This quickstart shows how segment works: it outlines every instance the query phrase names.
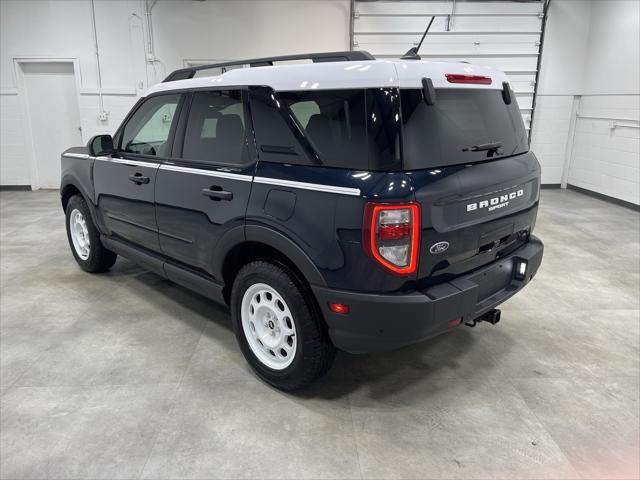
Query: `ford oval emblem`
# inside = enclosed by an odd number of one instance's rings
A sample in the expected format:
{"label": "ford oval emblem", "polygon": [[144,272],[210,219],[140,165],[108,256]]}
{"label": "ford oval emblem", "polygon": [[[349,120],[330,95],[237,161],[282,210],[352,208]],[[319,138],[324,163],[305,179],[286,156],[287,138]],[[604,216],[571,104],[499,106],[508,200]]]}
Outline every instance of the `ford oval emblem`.
{"label": "ford oval emblem", "polygon": [[441,242],[436,243],[430,247],[430,253],[435,254],[439,254],[445,252],[449,247],[449,242],[443,241]]}

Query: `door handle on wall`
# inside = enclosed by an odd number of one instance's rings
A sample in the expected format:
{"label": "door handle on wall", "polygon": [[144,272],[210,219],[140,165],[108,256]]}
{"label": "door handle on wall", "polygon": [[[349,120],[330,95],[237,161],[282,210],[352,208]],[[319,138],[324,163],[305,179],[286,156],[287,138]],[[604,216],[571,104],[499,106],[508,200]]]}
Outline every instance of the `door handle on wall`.
{"label": "door handle on wall", "polygon": [[229,191],[222,190],[222,187],[218,186],[213,186],[209,189],[205,188],[201,191],[203,195],[207,196],[213,200],[218,201],[222,200],[229,201],[233,199],[233,193]]}
{"label": "door handle on wall", "polygon": [[150,178],[142,175],[141,173],[135,173],[135,174],[128,176],[129,180],[137,184],[138,185],[147,184],[150,182]]}

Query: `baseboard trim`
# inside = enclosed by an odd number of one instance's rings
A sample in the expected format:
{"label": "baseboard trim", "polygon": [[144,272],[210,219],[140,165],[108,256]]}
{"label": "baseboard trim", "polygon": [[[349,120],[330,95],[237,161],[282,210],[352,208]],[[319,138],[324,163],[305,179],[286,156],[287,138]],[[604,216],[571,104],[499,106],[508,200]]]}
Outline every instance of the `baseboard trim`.
{"label": "baseboard trim", "polygon": [[0,185],[0,191],[31,191],[31,186],[27,185]]}
{"label": "baseboard trim", "polygon": [[548,184],[541,184],[541,189],[559,189],[561,188],[561,184],[557,183],[550,183]]}
{"label": "baseboard trim", "polygon": [[629,202],[613,197],[603,194],[579,187],[569,184],[568,183],[567,188],[583,194],[621,206],[628,208],[635,211],[640,212],[640,205]]}

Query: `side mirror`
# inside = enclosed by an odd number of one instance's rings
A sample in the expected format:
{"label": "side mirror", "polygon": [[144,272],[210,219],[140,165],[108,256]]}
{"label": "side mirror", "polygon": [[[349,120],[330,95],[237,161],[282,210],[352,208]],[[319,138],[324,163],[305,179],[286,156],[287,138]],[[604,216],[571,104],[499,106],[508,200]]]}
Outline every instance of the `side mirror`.
{"label": "side mirror", "polygon": [[106,155],[110,154],[114,152],[113,139],[111,135],[106,134],[104,135],[97,135],[91,138],[88,142],[87,147],[91,156]]}

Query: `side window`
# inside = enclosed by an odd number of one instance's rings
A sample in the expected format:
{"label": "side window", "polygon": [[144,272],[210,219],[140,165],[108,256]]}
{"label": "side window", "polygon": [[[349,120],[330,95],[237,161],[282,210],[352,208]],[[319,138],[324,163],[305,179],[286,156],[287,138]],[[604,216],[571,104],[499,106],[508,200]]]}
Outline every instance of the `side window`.
{"label": "side window", "polygon": [[400,95],[397,88],[377,88],[367,90],[368,149],[369,153],[369,169],[374,170],[394,171],[401,168],[401,152],[400,119]]}
{"label": "side window", "polygon": [[140,106],[126,124],[123,131],[121,145],[121,150],[125,152],[156,156],[168,156],[167,147],[167,142],[177,107],[180,98],[180,94],[171,94],[151,97]]}
{"label": "side window", "polygon": [[280,102],[270,88],[264,87],[249,87],[251,114],[255,137],[259,152],[260,161],[280,163],[288,163],[300,165],[317,165],[318,162],[311,150],[311,146],[302,142],[304,133],[300,126],[295,124],[287,107]]}
{"label": "side window", "polygon": [[239,89],[230,91],[199,91],[194,93],[188,117],[182,152],[182,158],[192,160],[206,162],[238,165],[247,164],[250,157],[245,132],[246,124],[242,99],[242,93]]}
{"label": "side window", "polygon": [[303,102],[298,102],[290,106],[292,112],[299,123],[305,130],[309,122],[313,115],[321,114],[319,106],[315,101],[301,101]]}
{"label": "side window", "polygon": [[365,114],[365,90],[308,90],[300,91],[278,92],[278,97],[285,102],[299,125],[304,131],[306,136],[320,156],[322,164],[326,166],[367,170],[369,167],[367,145],[367,134]]}

